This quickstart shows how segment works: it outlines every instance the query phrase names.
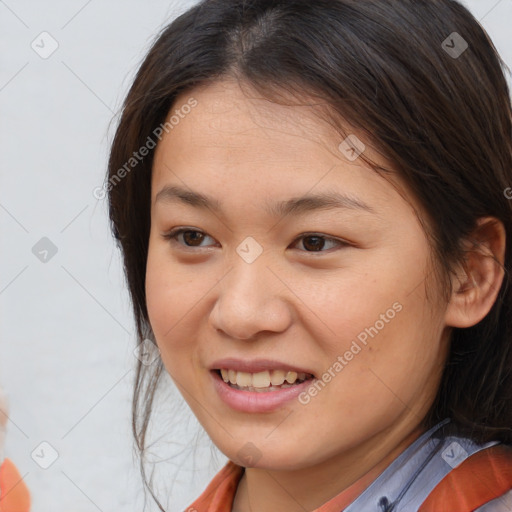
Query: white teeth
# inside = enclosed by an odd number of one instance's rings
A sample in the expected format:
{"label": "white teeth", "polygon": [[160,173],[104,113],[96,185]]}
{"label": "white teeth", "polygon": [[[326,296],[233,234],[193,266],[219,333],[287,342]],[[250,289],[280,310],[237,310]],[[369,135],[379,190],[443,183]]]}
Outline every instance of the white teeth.
{"label": "white teeth", "polygon": [[275,386],[280,385],[284,383],[285,379],[286,372],[282,370],[274,370],[272,373],[271,378],[271,382],[273,386]]}
{"label": "white teeth", "polygon": [[256,373],[240,372],[230,369],[220,369],[223,381],[229,383],[238,388],[250,388],[250,390],[259,389],[273,389],[277,386],[287,387],[294,384],[297,380],[302,381],[306,380],[307,374],[303,372],[299,373],[292,371],[277,370],[267,371],[269,370]]}
{"label": "white teeth", "polygon": [[290,370],[287,374],[286,379],[287,382],[291,384],[295,382],[296,381],[298,376],[297,372],[291,371]]}
{"label": "white teeth", "polygon": [[252,385],[252,376],[250,373],[242,372],[236,372],[236,384],[241,387],[247,387]]}
{"label": "white teeth", "polygon": [[[252,386],[256,388],[265,388],[270,386],[271,382],[269,371],[264,371],[252,375],[252,382]],[[247,384],[245,385],[250,387],[251,383]]]}

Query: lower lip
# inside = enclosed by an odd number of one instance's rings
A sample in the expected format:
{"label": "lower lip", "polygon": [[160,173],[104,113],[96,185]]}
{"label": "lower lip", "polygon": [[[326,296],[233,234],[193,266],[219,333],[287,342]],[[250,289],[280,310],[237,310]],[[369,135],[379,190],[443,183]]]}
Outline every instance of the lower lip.
{"label": "lower lip", "polygon": [[274,411],[286,403],[294,399],[308,388],[314,381],[314,379],[309,379],[299,384],[289,387],[274,391],[258,392],[240,390],[233,388],[226,383],[217,372],[212,370],[210,373],[212,377],[214,386],[220,398],[233,409],[244,412],[257,413]]}

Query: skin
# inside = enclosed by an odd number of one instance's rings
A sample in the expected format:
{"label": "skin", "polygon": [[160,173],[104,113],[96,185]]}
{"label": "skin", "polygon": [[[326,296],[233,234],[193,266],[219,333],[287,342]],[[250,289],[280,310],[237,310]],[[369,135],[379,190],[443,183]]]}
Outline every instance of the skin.
{"label": "skin", "polygon": [[[337,148],[344,138],[318,117],[312,107],[281,106],[242,91],[236,81],[226,80],[198,88],[177,98],[175,109],[194,96],[198,103],[158,144],[153,165],[150,237],[146,279],[147,303],[151,325],[165,366],[197,418],[218,448],[229,458],[242,465],[237,453],[250,441],[257,449],[260,457],[243,473],[232,508],[236,512],[282,510],[303,512],[315,509],[342,491],[371,481],[422,432],[420,424],[434,399],[447,353],[451,326],[470,326],[490,310],[497,288],[460,292],[452,302],[441,300],[441,291],[431,282],[428,301],[425,288],[432,275],[430,263],[431,249],[413,208],[422,210],[395,175],[389,182],[368,167],[360,158],[350,162]],[[217,395],[208,372],[211,363],[220,357],[273,358],[310,369],[320,377],[368,326],[372,326],[397,301],[403,308],[306,406],[295,400],[270,413],[248,413],[231,410]],[[372,209],[328,209],[275,218],[264,211],[264,204],[329,189],[358,198]],[[171,200],[155,201],[157,193],[167,185],[177,185],[212,196],[222,203],[222,213]],[[250,235],[264,250],[250,265],[235,250]],[[470,263],[478,282],[496,284],[502,276],[492,265],[483,268],[495,273],[480,278],[478,257]],[[195,232],[170,241],[164,235],[180,225],[205,234],[194,243]],[[361,134],[351,130],[366,144],[365,154],[380,164],[390,166]],[[319,253],[304,233],[322,235],[325,245]],[[455,283],[459,290],[468,285],[461,269]],[[495,252],[501,251],[505,233],[501,232]]]}

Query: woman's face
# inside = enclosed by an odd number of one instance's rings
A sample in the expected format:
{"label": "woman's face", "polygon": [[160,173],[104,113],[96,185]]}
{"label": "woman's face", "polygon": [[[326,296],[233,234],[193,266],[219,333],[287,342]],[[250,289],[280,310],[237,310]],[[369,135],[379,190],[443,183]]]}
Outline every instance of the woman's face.
{"label": "woman's face", "polygon": [[[226,456],[245,466],[280,469],[308,468],[385,438],[401,439],[416,428],[434,400],[447,348],[446,305],[432,286],[427,302],[426,281],[431,278],[428,241],[411,205],[418,207],[410,196],[406,200],[391,183],[366,166],[335,131],[305,107],[289,107],[246,96],[235,82],[223,81],[179,97],[170,115],[175,115],[156,150],[152,180],[151,225],[146,280],[147,303],[151,325],[166,368],[207,433]],[[294,380],[301,372],[315,376],[301,384],[269,390],[269,385]],[[366,154],[379,163],[386,164],[360,133]],[[218,374],[220,369],[242,388],[252,386],[261,390],[234,389]],[[170,239],[176,227],[189,230]]]}

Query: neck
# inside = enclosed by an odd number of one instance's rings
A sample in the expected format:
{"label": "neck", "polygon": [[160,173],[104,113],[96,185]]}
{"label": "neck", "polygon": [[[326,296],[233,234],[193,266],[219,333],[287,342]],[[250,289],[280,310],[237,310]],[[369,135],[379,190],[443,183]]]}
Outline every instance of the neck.
{"label": "neck", "polygon": [[355,449],[343,453],[312,467],[290,471],[275,470],[259,468],[246,468],[237,488],[232,510],[234,512],[261,512],[281,509],[290,512],[302,512],[315,510],[334,497],[342,493],[349,503],[360,495],[386,468],[393,460],[417,439],[425,431],[418,426],[407,432],[400,431],[391,433],[384,431],[379,433]]}

